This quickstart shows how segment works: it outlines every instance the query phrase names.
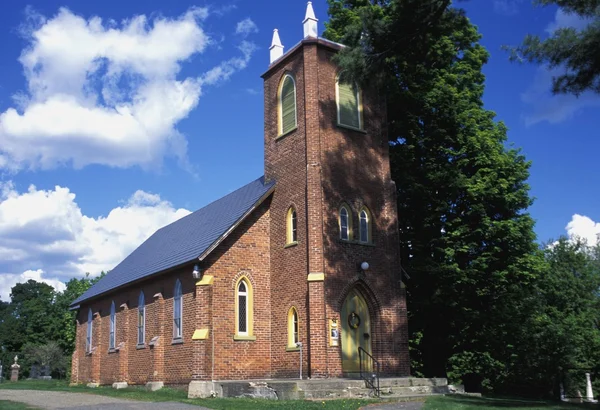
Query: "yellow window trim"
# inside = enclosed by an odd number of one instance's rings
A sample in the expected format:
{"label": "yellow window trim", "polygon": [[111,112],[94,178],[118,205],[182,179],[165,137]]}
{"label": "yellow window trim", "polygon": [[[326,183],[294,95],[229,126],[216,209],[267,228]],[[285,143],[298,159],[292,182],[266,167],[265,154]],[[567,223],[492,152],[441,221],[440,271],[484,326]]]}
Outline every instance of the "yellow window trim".
{"label": "yellow window trim", "polygon": [[[298,214],[294,206],[290,206],[286,214],[286,247],[289,245],[295,245],[299,242],[297,240],[298,236],[298,232],[297,230],[298,224]],[[293,240],[293,231],[292,214],[294,211],[296,214],[296,240]]]}
{"label": "yellow window trim", "polygon": [[204,275],[200,281],[196,282],[196,286],[209,286],[213,284],[214,280],[214,276],[210,275]]}
{"label": "yellow window trim", "polygon": [[362,99],[363,100],[361,88],[356,85],[357,91],[357,95],[358,117],[359,127],[357,128],[350,125],[344,124],[340,121],[340,116],[339,93],[339,82],[342,72],[339,72],[336,78],[335,85],[336,100],[337,118],[337,125],[341,127],[347,128],[358,131],[364,131],[363,105]]}
{"label": "yellow window trim", "polygon": [[[253,329],[253,288],[251,282],[246,276],[242,276],[236,281],[234,290],[235,298],[235,331],[234,340],[255,340]],[[247,302],[248,308],[246,313],[247,319],[247,334],[239,334],[239,300],[238,293],[239,285],[242,280],[246,286]]]}
{"label": "yellow window trim", "polygon": [[254,341],[256,340],[256,336],[251,336],[239,335],[235,334],[233,338],[234,341]]}
{"label": "yellow window trim", "polygon": [[[278,134],[276,138],[282,137],[294,131],[298,128],[297,99],[297,90],[295,80],[291,74],[287,73],[282,77],[278,88],[277,99],[278,130]],[[287,78],[289,78],[292,80],[294,91],[294,108],[295,126],[283,133],[283,117],[282,96],[283,86]]]}
{"label": "yellow window trim", "polygon": [[320,282],[324,281],[324,273],[310,273],[308,276],[307,281],[310,282]]}
{"label": "yellow window trim", "polygon": [[209,333],[209,329],[196,329],[193,334],[192,339],[193,340],[204,340],[208,339]]}
{"label": "yellow window trim", "polygon": [[286,351],[290,351],[287,349],[299,349],[296,345],[296,341],[294,339],[294,313],[295,315],[298,326],[298,342],[300,337],[300,332],[299,317],[297,309],[293,306],[288,310],[287,321],[287,325],[288,335],[287,346]]}

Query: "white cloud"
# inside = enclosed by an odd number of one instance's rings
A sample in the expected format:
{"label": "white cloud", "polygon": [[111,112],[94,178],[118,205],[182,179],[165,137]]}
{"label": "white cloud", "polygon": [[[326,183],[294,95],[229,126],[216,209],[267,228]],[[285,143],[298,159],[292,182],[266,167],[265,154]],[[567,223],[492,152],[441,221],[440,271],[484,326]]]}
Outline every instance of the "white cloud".
{"label": "white cloud", "polygon": [[254,43],[243,40],[238,48],[242,53],[243,57],[236,57],[226,61],[208,71],[199,80],[200,84],[205,85],[203,84],[212,85],[217,84],[228,79],[237,71],[244,69],[249,62],[252,55],[256,50],[257,48]]}
{"label": "white cloud", "polygon": [[5,286],[30,279],[34,271],[48,283],[56,287],[59,279],[67,280],[72,277],[83,277],[87,271],[94,276],[115,266],[159,228],[189,214],[188,210],[175,208],[158,195],[140,191],[135,192],[124,205],[112,209],[106,216],[94,217],[84,215],[75,201],[75,195],[68,188],[57,186],[52,190],[39,190],[33,185],[25,192],[18,192],[13,183],[0,184],[0,273],[0,295],[7,295],[11,290]]}
{"label": "white cloud", "polygon": [[[600,106],[600,97],[592,92],[585,92],[578,96],[567,94],[551,95],[552,79],[566,72],[564,67],[549,68],[545,67],[539,67],[536,72],[533,83],[521,96],[522,101],[529,107],[528,112],[523,116],[527,126],[546,121],[552,124],[559,123],[572,118],[581,111],[587,108]],[[546,33],[551,34],[559,28],[572,27],[579,30],[585,28],[591,20],[582,19],[575,14],[566,14],[560,8],[555,15],[555,19],[546,28]]]}
{"label": "white cloud", "polygon": [[29,280],[33,280],[37,282],[42,282],[54,287],[55,290],[60,292],[66,289],[66,286],[64,282],[56,278],[47,278],[43,270],[39,269],[37,271],[29,270],[20,274],[0,274],[0,300],[8,301],[10,298],[11,289],[18,283],[24,283]]}
{"label": "white cloud", "polygon": [[[177,123],[188,115],[198,104],[202,83],[200,78],[177,78],[183,64],[196,54],[202,53],[212,42],[200,25],[209,13],[205,8],[192,8],[177,18],[136,16],[122,22],[102,21],[98,16],[86,19],[63,8],[51,19],[30,12],[29,26],[23,29],[28,44],[19,58],[27,82],[27,91],[14,96],[15,106],[0,114],[0,169],[16,170],[24,168],[52,168],[62,165],[73,165],[76,169],[91,164],[102,164],[115,167],[141,166],[147,168],[161,164],[164,155],[172,155],[186,162],[187,141],[176,129]],[[204,76],[224,80],[247,65],[252,53],[245,42],[240,45],[242,56],[222,63],[221,73],[208,73]]]}
{"label": "white cloud", "polygon": [[236,30],[236,34],[244,36],[244,37],[250,34],[258,32],[258,28],[256,24],[254,23],[252,19],[248,18],[245,19],[237,23]]}
{"label": "white cloud", "polygon": [[600,234],[600,223],[593,221],[590,217],[574,214],[571,220],[565,228],[567,232],[568,237],[572,239],[579,238],[584,239],[588,245],[593,246],[598,243],[598,234]]}

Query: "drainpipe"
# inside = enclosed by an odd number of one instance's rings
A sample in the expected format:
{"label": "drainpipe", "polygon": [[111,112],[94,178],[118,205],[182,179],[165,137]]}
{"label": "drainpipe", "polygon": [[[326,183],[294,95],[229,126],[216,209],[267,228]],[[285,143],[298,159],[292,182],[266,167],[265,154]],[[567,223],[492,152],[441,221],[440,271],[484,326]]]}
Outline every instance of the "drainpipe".
{"label": "drainpipe", "polygon": [[302,361],[303,355],[303,349],[302,351],[303,346],[302,342],[297,342],[296,345],[300,350],[300,354],[299,373],[299,377],[301,381],[302,379],[302,367],[303,359]]}

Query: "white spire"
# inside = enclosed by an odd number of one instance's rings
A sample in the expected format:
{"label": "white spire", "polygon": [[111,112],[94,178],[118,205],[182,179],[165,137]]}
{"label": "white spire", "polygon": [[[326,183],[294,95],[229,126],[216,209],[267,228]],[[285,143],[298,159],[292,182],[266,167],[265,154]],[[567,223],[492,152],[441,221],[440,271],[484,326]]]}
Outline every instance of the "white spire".
{"label": "white spire", "polygon": [[273,37],[271,46],[270,47],[270,63],[272,63],[276,60],[283,56],[283,50],[284,48],[281,42],[277,29],[274,29]]}
{"label": "white spire", "polygon": [[303,22],[304,34],[304,38],[311,37],[318,38],[317,21],[318,21],[315,16],[311,1],[309,1],[307,5],[306,13],[305,18]]}

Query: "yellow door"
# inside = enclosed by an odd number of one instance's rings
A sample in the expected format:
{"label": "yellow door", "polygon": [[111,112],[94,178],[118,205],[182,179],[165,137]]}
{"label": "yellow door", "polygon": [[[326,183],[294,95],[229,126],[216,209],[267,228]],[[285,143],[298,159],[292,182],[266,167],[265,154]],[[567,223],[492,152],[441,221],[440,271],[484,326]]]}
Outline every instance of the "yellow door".
{"label": "yellow door", "polygon": [[371,355],[371,340],[370,319],[367,305],[364,299],[356,290],[352,290],[345,299],[341,313],[342,341],[342,366],[343,372],[348,373],[359,372],[359,355],[358,348],[361,347]]}

